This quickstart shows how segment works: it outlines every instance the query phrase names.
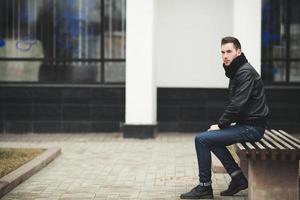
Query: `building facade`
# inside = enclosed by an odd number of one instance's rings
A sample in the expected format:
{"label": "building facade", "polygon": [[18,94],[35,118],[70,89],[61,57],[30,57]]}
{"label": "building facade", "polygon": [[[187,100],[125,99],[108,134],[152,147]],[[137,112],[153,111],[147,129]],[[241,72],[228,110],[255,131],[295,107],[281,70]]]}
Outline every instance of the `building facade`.
{"label": "building facade", "polygon": [[142,138],[153,137],[156,131],[168,132],[172,131],[187,132],[197,132],[205,129],[218,120],[226,105],[228,79],[224,75],[220,51],[220,41],[223,36],[233,35],[240,39],[243,51],[252,65],[260,72],[266,85],[267,97],[271,111],[270,127],[296,132],[300,130],[300,86],[300,16],[298,12],[300,5],[297,0],[229,0],[225,1],[215,0],[210,1],[198,0],[65,0],[6,0],[0,2],[0,94],[0,132],[9,133],[112,132],[123,131],[125,137],[138,137]]}

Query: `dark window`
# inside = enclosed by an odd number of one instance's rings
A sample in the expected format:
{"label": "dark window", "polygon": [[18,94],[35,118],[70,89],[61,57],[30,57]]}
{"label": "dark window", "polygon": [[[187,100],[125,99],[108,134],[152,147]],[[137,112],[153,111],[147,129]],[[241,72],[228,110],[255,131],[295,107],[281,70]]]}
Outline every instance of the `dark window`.
{"label": "dark window", "polygon": [[300,5],[300,0],[263,0],[262,3],[262,71],[262,77],[267,84],[286,84],[299,83],[300,81]]}
{"label": "dark window", "polygon": [[125,83],[125,0],[0,0],[0,82],[27,82],[50,83],[99,83],[103,84],[112,83]]}

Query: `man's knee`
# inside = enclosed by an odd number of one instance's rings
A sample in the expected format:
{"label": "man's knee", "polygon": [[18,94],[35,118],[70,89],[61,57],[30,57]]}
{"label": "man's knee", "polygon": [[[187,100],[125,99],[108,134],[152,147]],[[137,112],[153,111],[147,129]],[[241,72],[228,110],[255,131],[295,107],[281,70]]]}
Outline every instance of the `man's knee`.
{"label": "man's knee", "polygon": [[195,138],[195,143],[205,143],[205,141],[207,138],[207,130],[206,132],[202,132],[196,135]]}

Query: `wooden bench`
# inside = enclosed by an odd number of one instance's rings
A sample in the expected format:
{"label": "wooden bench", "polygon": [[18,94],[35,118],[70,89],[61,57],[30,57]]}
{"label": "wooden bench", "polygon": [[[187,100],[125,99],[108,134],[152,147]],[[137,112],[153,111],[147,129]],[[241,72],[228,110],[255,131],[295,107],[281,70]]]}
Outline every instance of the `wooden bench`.
{"label": "wooden bench", "polygon": [[245,174],[248,176],[249,187],[248,192],[248,200],[257,200],[262,199],[266,200],[270,199],[275,200],[289,200],[298,200],[299,196],[299,170],[300,148],[300,141],[289,134],[281,130],[266,130],[264,136],[260,141],[253,143],[248,142],[246,143],[238,143],[233,146],[240,160],[240,165]]}

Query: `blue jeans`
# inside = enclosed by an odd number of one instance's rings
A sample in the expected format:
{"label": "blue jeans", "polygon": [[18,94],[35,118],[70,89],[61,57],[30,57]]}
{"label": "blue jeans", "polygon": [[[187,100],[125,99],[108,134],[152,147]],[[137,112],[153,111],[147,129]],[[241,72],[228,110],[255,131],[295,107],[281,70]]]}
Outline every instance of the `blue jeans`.
{"label": "blue jeans", "polygon": [[199,179],[201,183],[211,183],[211,151],[216,155],[223,165],[227,172],[230,174],[240,169],[230,153],[227,149],[226,146],[238,143],[248,142],[252,142],[260,140],[263,136],[265,129],[260,127],[256,127],[243,125],[235,125],[219,130],[209,131],[203,132],[199,134],[195,137],[195,145],[197,154],[198,162],[199,175]]}

